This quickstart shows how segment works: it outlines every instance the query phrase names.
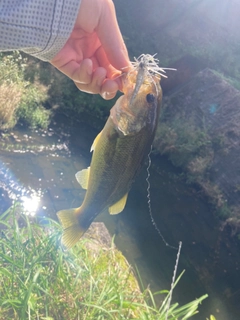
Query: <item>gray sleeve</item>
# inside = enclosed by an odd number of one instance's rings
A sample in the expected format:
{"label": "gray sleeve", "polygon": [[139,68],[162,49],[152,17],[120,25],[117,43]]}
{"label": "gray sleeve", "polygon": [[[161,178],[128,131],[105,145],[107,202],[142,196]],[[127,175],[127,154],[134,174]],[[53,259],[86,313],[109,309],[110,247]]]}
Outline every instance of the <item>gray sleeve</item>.
{"label": "gray sleeve", "polygon": [[47,61],[51,60],[62,48],[68,39],[73,29],[80,5],[81,0],[0,0],[0,51],[20,50],[25,52],[42,60]]}

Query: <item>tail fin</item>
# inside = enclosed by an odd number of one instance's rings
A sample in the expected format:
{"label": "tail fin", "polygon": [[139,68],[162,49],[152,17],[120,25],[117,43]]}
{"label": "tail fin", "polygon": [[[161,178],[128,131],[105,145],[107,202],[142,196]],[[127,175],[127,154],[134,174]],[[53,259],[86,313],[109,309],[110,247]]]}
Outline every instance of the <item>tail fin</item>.
{"label": "tail fin", "polygon": [[80,212],[79,211],[79,208],[75,208],[67,210],[62,210],[56,213],[62,225],[64,230],[63,229],[62,242],[65,247],[70,248],[76,244],[77,242],[82,236],[85,233],[86,229],[82,228],[79,223],[78,218],[76,213]]}

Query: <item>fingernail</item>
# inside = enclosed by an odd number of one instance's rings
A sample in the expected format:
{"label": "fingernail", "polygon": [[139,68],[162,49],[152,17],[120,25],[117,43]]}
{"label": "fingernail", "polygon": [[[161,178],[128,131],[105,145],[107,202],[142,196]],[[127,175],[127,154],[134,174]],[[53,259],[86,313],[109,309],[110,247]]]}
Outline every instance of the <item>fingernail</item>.
{"label": "fingernail", "polygon": [[104,92],[100,95],[105,99],[107,99],[107,97],[108,93],[106,92]]}
{"label": "fingernail", "polygon": [[105,100],[111,99],[115,96],[116,92],[104,92],[103,91],[102,96]]}

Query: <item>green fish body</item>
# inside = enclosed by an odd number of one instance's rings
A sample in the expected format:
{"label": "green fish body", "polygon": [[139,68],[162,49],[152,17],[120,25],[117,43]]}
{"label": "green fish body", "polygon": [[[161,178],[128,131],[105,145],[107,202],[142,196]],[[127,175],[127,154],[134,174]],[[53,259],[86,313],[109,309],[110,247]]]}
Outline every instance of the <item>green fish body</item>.
{"label": "green fish body", "polygon": [[[127,200],[127,196],[133,181],[143,165],[146,158],[150,151],[157,126],[162,94],[158,79],[146,75],[146,76],[137,93],[134,91],[136,79],[136,71],[131,71],[126,77],[123,88],[124,95],[121,96],[111,110],[110,115],[103,129],[95,139],[91,150],[93,154],[90,167],[81,171],[76,174],[76,178],[82,187],[87,190],[82,205],[78,208],[67,210],[62,210],[57,213],[59,219],[63,226],[63,234],[62,241],[65,246],[69,248],[74,245],[88,228],[97,215],[107,208],[110,214],[117,214],[123,210]],[[131,99],[134,93],[134,99]]]}

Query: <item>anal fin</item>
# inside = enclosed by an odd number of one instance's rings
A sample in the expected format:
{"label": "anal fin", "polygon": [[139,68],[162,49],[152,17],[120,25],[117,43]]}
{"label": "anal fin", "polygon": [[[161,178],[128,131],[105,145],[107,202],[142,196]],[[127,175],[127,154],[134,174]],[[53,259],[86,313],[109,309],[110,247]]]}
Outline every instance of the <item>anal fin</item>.
{"label": "anal fin", "polygon": [[128,195],[128,193],[126,193],[122,198],[110,207],[109,206],[108,210],[111,215],[114,215],[120,213],[122,210],[123,212],[124,207],[125,207]]}

